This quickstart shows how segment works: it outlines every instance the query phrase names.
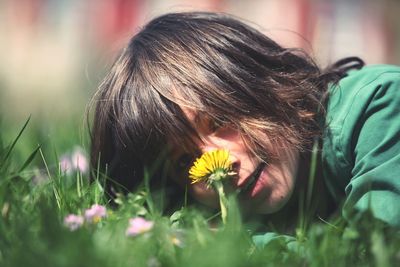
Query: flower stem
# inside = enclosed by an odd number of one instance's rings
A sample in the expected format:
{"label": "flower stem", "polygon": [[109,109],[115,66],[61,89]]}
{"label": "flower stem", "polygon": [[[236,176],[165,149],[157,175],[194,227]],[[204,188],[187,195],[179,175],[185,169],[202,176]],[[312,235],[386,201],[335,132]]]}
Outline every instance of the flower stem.
{"label": "flower stem", "polygon": [[228,203],[227,198],[226,198],[222,182],[220,181],[213,181],[213,185],[219,196],[219,199],[221,211],[221,217],[223,224],[226,224],[227,217],[227,213]]}

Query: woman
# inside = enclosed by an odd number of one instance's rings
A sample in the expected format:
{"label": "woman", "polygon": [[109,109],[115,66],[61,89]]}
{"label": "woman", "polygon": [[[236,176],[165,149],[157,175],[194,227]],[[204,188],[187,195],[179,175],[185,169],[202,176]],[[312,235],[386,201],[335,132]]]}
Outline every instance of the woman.
{"label": "woman", "polygon": [[232,167],[237,175],[228,183],[232,190],[239,191],[239,203],[247,214],[262,214],[281,219],[281,214],[296,213],[303,188],[308,187],[311,151],[314,144],[321,144],[316,183],[327,190],[313,190],[322,199],[314,208],[319,212],[326,214],[344,200],[345,211],[371,209],[375,216],[393,225],[400,226],[400,121],[397,117],[400,111],[400,68],[391,66],[363,67],[364,63],[358,58],[344,59],[324,70],[320,69],[307,54],[299,50],[284,48],[256,30],[227,15],[212,13],[193,12],[168,14],[154,19],[132,38],[117,60],[96,94],[96,108],[93,126],[91,160],[93,168],[109,176],[115,182],[108,185],[111,193],[117,183],[130,191],[142,182],[146,166],[154,171],[153,183],[165,188],[171,183],[187,189],[194,199],[208,206],[217,207],[217,194],[202,183],[191,184],[188,179],[188,170],[195,158],[205,152],[223,148],[229,150]]}

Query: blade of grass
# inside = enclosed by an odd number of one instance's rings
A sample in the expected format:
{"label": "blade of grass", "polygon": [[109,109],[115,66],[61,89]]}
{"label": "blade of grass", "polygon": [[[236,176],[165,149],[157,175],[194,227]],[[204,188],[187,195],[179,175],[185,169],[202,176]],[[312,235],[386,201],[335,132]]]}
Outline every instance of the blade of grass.
{"label": "blade of grass", "polygon": [[37,153],[41,147],[39,144],[38,146],[30,155],[19,170],[18,172],[22,172],[33,160],[35,157]]}
{"label": "blade of grass", "polygon": [[53,193],[54,193],[56,200],[58,208],[61,210],[61,197],[60,193],[57,188],[56,186],[56,182],[54,178],[52,176],[49,170],[48,165],[46,161],[42,152],[41,148],[39,148],[39,152],[41,156],[43,162],[45,166],[47,173],[49,177],[52,182]]}
{"label": "blade of grass", "polygon": [[308,184],[306,200],[306,208],[308,212],[311,206],[311,203],[313,192],[314,185],[316,173],[317,164],[318,146],[318,140],[314,140],[311,157],[310,172],[308,180],[309,181]]}
{"label": "blade of grass", "polygon": [[299,197],[300,201],[299,202],[299,212],[300,226],[297,230],[297,235],[304,236],[309,225],[311,218],[313,215],[312,204],[313,192],[315,184],[316,173],[318,157],[318,150],[319,144],[318,139],[314,139],[310,162],[310,167],[306,192],[302,191]]}
{"label": "blade of grass", "polygon": [[81,198],[83,196],[82,191],[81,173],[79,172],[77,172],[76,175],[76,187],[78,198]]}
{"label": "blade of grass", "polygon": [[146,202],[148,206],[149,212],[154,215],[155,210],[154,209],[154,203],[151,195],[150,186],[150,178],[149,171],[146,169],[145,168],[144,175],[144,184],[146,195]]}
{"label": "blade of grass", "polygon": [[11,154],[11,153],[19,139],[27,126],[31,118],[31,116],[29,116],[22,128],[15,139],[14,140],[8,150],[5,156],[2,161],[0,168],[1,169],[6,165],[5,163]]}
{"label": "blade of grass", "polygon": [[[98,180],[94,181],[95,185],[94,183],[95,189],[95,203],[100,203],[100,199],[104,196],[104,191],[105,191],[103,186],[101,185],[100,180]],[[83,184],[83,179],[82,181],[82,186]]]}

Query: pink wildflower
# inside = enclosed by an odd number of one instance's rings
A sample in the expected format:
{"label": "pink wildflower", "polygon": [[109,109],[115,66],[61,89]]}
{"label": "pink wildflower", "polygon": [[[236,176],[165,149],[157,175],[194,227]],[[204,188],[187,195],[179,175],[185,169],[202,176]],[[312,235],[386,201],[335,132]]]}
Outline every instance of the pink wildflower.
{"label": "pink wildflower", "polygon": [[63,173],[70,174],[74,171],[78,171],[81,173],[85,173],[88,171],[89,167],[88,160],[82,148],[78,146],[77,146],[72,153],[67,153],[62,155],[60,159],[60,168]]}
{"label": "pink wildflower", "polygon": [[129,220],[129,226],[126,231],[126,235],[129,236],[135,236],[149,231],[153,228],[154,222],[150,221],[147,220],[141,217],[137,217]]}
{"label": "pink wildflower", "polygon": [[74,169],[82,173],[86,173],[88,169],[88,161],[86,156],[81,148],[77,147],[72,154],[71,157],[72,167],[73,165]]}
{"label": "pink wildflower", "polygon": [[106,209],[104,206],[96,204],[95,204],[91,206],[91,208],[86,210],[85,213],[85,218],[87,222],[92,223],[98,223],[102,218],[106,217]]}
{"label": "pink wildflower", "polygon": [[75,231],[76,230],[82,226],[84,222],[84,218],[82,216],[73,214],[68,214],[64,219],[64,225],[70,229],[71,231]]}
{"label": "pink wildflower", "polygon": [[64,155],[63,155],[60,160],[60,168],[62,173],[69,173],[71,172],[73,167],[72,164],[72,163],[68,156]]}

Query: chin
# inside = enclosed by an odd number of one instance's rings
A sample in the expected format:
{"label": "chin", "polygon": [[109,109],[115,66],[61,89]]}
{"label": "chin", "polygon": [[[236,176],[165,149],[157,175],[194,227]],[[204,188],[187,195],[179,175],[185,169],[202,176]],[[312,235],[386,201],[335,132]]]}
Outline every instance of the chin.
{"label": "chin", "polygon": [[283,208],[288,201],[291,195],[291,191],[290,193],[285,196],[287,197],[277,197],[277,199],[268,199],[261,203],[257,206],[254,212],[257,214],[271,214],[277,212]]}

